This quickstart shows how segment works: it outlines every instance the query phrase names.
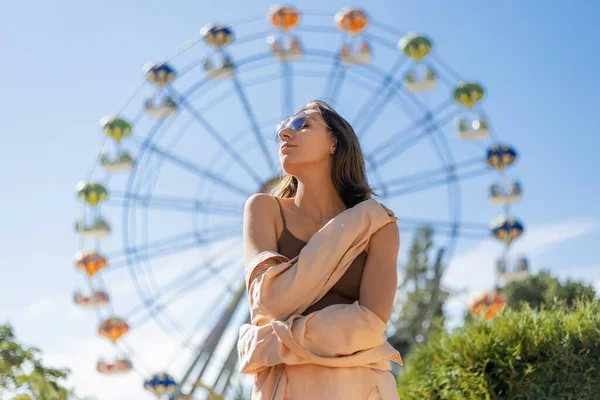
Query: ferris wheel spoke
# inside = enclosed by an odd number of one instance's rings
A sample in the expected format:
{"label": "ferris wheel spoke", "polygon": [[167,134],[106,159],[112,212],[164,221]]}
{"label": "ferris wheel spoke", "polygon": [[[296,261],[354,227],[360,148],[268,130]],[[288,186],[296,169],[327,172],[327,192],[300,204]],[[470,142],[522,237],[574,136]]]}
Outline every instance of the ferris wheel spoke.
{"label": "ferris wheel spoke", "polygon": [[[194,103],[199,98],[207,95],[212,91],[223,86],[227,80],[219,79],[204,78],[197,83],[192,85],[187,89],[183,91],[180,95],[186,98],[188,103]],[[272,54],[270,51],[261,53],[244,58],[236,63],[236,74],[241,76],[245,73],[263,69],[269,67],[272,63],[273,58]],[[206,112],[206,107],[200,107],[199,112]],[[225,91],[230,95],[232,91]],[[210,106],[210,101],[208,103]]]}
{"label": "ferris wheel spoke", "polygon": [[[192,85],[182,93],[180,93],[180,96],[187,98],[189,102],[194,102],[196,99],[192,96],[198,92],[199,92],[201,88],[203,93],[209,92],[219,86],[223,82],[220,80],[215,80],[205,77]],[[204,61],[201,61],[202,65],[204,64]],[[206,110],[201,109],[202,112]]]}
{"label": "ferris wheel spoke", "polygon": [[[223,254],[222,248],[216,255],[212,255],[205,260],[200,266],[195,266],[186,273],[182,273],[179,277],[171,280],[166,286],[163,292],[158,296],[162,297],[182,283],[190,280],[200,273],[206,271],[206,267],[214,262],[219,257]],[[127,313],[127,315],[131,314],[134,315],[147,306],[143,302],[142,304],[134,308]],[[152,301],[159,300],[156,299]]]}
{"label": "ferris wheel spoke", "polygon": [[[265,40],[263,39],[273,32],[270,30],[265,30],[253,34],[249,34],[243,37],[237,38],[230,46],[230,48],[234,46],[238,46],[242,44],[250,42],[256,40]],[[261,17],[265,17],[263,16],[261,15]],[[233,26],[235,25],[231,25],[229,26]]]}
{"label": "ferris wheel spoke", "polygon": [[381,155],[378,155],[373,161],[380,166],[384,165],[391,160],[399,156],[406,151],[418,144],[420,140],[424,139],[428,137],[432,130],[429,126],[422,131],[405,138],[401,141],[395,144],[395,146],[387,149],[386,152]]}
{"label": "ferris wheel spoke", "polygon": [[[446,181],[447,185],[449,199],[448,206],[450,214],[456,217],[460,216],[460,209],[457,202],[460,201],[460,192],[457,184],[459,179],[468,179],[485,174],[492,169],[485,166],[479,170],[469,171],[461,174],[457,174],[454,159],[447,140],[440,127],[450,121],[459,110],[455,107],[455,111],[450,113],[450,117],[444,118],[442,122],[436,121],[426,107],[415,94],[407,92],[404,95],[425,114],[426,118],[430,118],[430,122],[429,127],[432,134],[430,135],[431,142],[440,159],[449,172],[448,179],[442,179],[432,183],[435,185],[440,184]],[[454,239],[452,245],[447,254],[452,254],[454,247]],[[432,185],[429,182],[422,186]],[[446,107],[443,102],[442,107]],[[450,103],[449,99],[446,103]]]}
{"label": "ferris wheel spoke", "polygon": [[[130,360],[134,360],[136,366],[135,370],[140,376],[143,380],[153,371],[148,367],[148,363],[129,345],[127,337],[125,337],[117,342],[116,346],[119,351],[123,353],[127,354]],[[143,373],[140,373],[140,363],[144,371]]]}
{"label": "ferris wheel spoke", "polygon": [[386,185],[411,184],[409,183],[417,182],[429,179],[435,179],[444,176],[449,175],[451,171],[455,173],[464,169],[472,169],[484,165],[482,157],[475,157],[470,159],[459,162],[449,166],[416,173],[393,179],[386,181]]}
{"label": "ferris wheel spoke", "polygon": [[[245,284],[242,284],[242,286],[237,285],[238,289],[231,293],[230,289],[234,284],[239,283],[239,277],[234,277],[229,283],[229,288],[220,292],[219,295],[215,296],[214,302],[218,304],[230,304],[234,297],[239,296],[239,292],[241,287],[245,288]],[[202,319],[210,321],[217,321],[219,311],[222,312],[222,308],[218,307],[213,303],[209,305],[206,309],[211,311],[206,313],[206,316]],[[207,338],[210,333],[206,333],[202,339],[197,342],[194,346],[195,349],[198,349],[202,347]],[[199,320],[192,332],[188,341],[192,342],[196,334],[200,327]],[[242,291],[246,291],[243,288]]]}
{"label": "ferris wheel spoke", "polygon": [[[206,326],[208,321],[214,319],[216,314],[220,309],[219,304],[223,303],[228,296],[229,292],[229,288],[226,288],[218,294],[206,308],[207,312],[201,313],[199,318],[197,319],[189,333],[183,342],[181,346],[182,349],[188,348],[189,349],[194,349],[198,347],[198,345],[194,345],[194,339],[203,326]],[[168,371],[180,355],[177,349],[165,366]]]}
{"label": "ferris wheel spoke", "polygon": [[338,29],[332,26],[326,26],[328,27],[323,26],[313,25],[299,25],[294,29],[298,32],[322,33],[324,33],[338,34],[339,33]]}
{"label": "ferris wheel spoke", "polygon": [[129,246],[117,251],[111,253],[107,253],[105,256],[108,261],[110,266],[109,270],[114,270],[128,266],[126,258],[128,254],[141,257],[145,261],[183,251],[199,246],[198,239],[194,236],[194,232],[189,232],[185,234],[181,234],[170,238],[152,241],[142,246]]}
{"label": "ferris wheel spoke", "polygon": [[[369,113],[367,115],[366,119],[357,132],[360,137],[364,136],[368,132],[371,127],[382,114],[382,113],[390,102],[391,99],[397,92],[396,88],[390,83],[386,89],[388,93],[382,94],[379,99],[375,98],[372,106]],[[388,76],[393,79],[393,74],[390,73]],[[399,69],[403,64],[398,64]]]}
{"label": "ferris wheel spoke", "polygon": [[341,91],[342,84],[344,81],[346,76],[347,70],[348,69],[344,66],[340,66],[340,70],[330,97],[330,101],[335,103],[337,100]]}
{"label": "ferris wheel spoke", "polygon": [[372,111],[378,102],[376,101],[382,96],[387,97],[392,89],[393,85],[389,84],[394,80],[394,76],[404,63],[406,59],[398,58],[396,62],[385,76],[381,80],[378,88],[372,92],[371,96],[362,105],[352,123],[353,126],[357,132],[361,132],[363,120],[371,115]]}
{"label": "ferris wheel spoke", "polygon": [[[206,262],[200,265],[195,265],[170,281],[164,288],[159,295],[149,300],[148,302],[140,304],[134,307],[125,314],[128,318],[134,318],[139,317],[140,313],[147,307],[151,307],[159,309],[164,307],[177,296],[184,292],[185,287],[189,290],[201,284],[207,283],[212,279],[217,277],[214,271],[220,269],[225,270],[233,264],[235,260],[231,259],[220,263],[216,266],[212,265],[212,261]],[[231,289],[228,285],[226,289]]]}
{"label": "ferris wheel spoke", "polygon": [[[256,174],[251,166],[243,160],[240,156],[214,128],[204,118],[184,97],[172,88],[168,88],[172,95],[172,96],[177,98],[179,102],[206,131],[220,144],[223,149],[227,151],[236,162],[250,175],[251,175],[255,182],[259,185],[263,183],[263,179]],[[262,146],[264,146],[263,142]]]}
{"label": "ferris wheel spoke", "polygon": [[210,273],[194,280],[186,280],[183,285],[171,291],[169,297],[165,298],[155,305],[156,309],[161,311],[165,309],[176,301],[181,300],[188,294],[202,286],[209,283],[209,281],[215,279],[221,282],[219,286],[226,288],[228,293],[235,293],[235,290],[230,285],[222,276],[220,273],[228,269],[233,265],[237,265],[233,262],[229,262],[228,267],[222,268],[220,272],[213,267],[209,266]]}
{"label": "ferris wheel spoke", "polygon": [[415,230],[425,225],[431,227],[435,235],[442,235],[459,236],[464,238],[479,239],[486,239],[489,235],[489,230],[488,225],[481,223],[435,220],[404,217],[398,217],[398,224],[401,229],[410,230]]}
{"label": "ferris wheel spoke", "polygon": [[388,183],[384,183],[389,197],[397,197],[418,192],[432,189],[440,186],[444,186],[455,181],[469,179],[489,173],[490,169],[486,166],[484,166],[458,175],[450,170],[448,172],[447,176],[436,178],[429,178],[427,181],[415,183],[409,183],[405,184],[401,182],[392,188],[387,187]]}
{"label": "ferris wheel spoke", "polygon": [[[264,156],[271,169],[273,176],[276,172],[276,167],[266,144],[265,138],[262,134],[253,110],[244,90],[238,78],[235,74],[232,79],[236,93],[237,93],[242,105],[251,125],[254,134]],[[263,182],[259,179],[258,184]]]}
{"label": "ferris wheel spoke", "polygon": [[370,152],[369,156],[379,165],[383,165],[396,158],[411,148],[418,144],[420,140],[428,137],[432,132],[437,131],[443,126],[452,121],[457,112],[446,115],[441,121],[430,120],[421,131],[414,131],[408,134],[404,134],[401,141],[395,140],[395,143],[390,143],[394,137],[401,136],[397,134],[391,139],[386,141],[387,146],[379,146]]}
{"label": "ferris wheel spoke", "polygon": [[336,103],[341,91],[342,84],[346,77],[347,73],[347,67],[341,63],[341,58],[339,54],[336,54],[328,77],[322,97],[332,103]]}
{"label": "ferris wheel spoke", "polygon": [[193,373],[202,358],[203,362],[200,367],[200,371],[196,373],[197,378],[194,381],[190,394],[193,394],[196,389],[201,386],[207,387],[201,384],[203,375],[211,361],[215,356],[215,352],[229,325],[232,319],[234,314],[246,292],[245,287],[243,283],[236,292],[226,308],[222,312],[218,320],[208,335],[203,343],[199,348],[197,353],[183,377],[181,378],[180,385],[175,391],[175,398],[180,392],[181,386],[185,385],[189,377]]}
{"label": "ferris wheel spoke", "polygon": [[[147,144],[147,149],[163,157],[172,163],[195,174],[221,184],[226,188],[232,190],[232,191],[241,195],[245,198],[251,195],[253,191],[241,187],[232,182],[228,181],[208,170],[190,161],[188,161],[180,157],[176,156],[170,152],[153,143]],[[132,140],[139,143],[140,139],[132,136]]]}
{"label": "ferris wheel spoke", "polygon": [[[200,107],[201,112],[205,112],[215,107],[224,100],[228,98],[234,94],[234,92],[230,90],[226,90],[220,94],[215,97],[210,98],[203,103]],[[259,83],[264,83],[268,81],[261,77],[257,77],[243,82],[243,86],[246,87],[252,86],[248,84],[251,84],[255,85]],[[270,66],[270,63],[264,63],[265,65],[258,64],[250,68],[247,69],[249,72],[266,68]],[[274,72],[272,75],[270,80],[274,80],[281,79],[282,75],[281,71],[279,72]],[[204,96],[207,94],[203,91],[200,95]],[[270,61],[269,59],[264,61]]]}
{"label": "ferris wheel spoke", "polygon": [[[291,72],[291,66],[289,62],[283,61],[281,64],[282,105],[282,120],[286,119],[286,118],[292,114],[293,110],[293,75]],[[250,87],[246,82],[245,87]]]}
{"label": "ferris wheel spoke", "polygon": [[[134,316],[130,317],[131,325],[136,328],[140,328],[156,316],[166,312],[167,307],[173,299],[182,298],[191,290],[200,288],[204,284],[209,282],[212,276],[208,275],[201,280],[188,282],[187,286],[181,288],[181,292],[167,301],[166,300],[159,303],[157,303],[152,300],[147,300],[139,305],[136,310],[137,313]],[[179,329],[179,332],[184,336],[183,328]]]}
{"label": "ferris wheel spoke", "polygon": [[[446,138],[440,128],[441,124],[446,124],[450,119],[447,117],[441,119],[445,120],[440,124],[433,116],[434,114],[417,99],[416,96],[401,92],[405,96],[424,113],[428,126],[427,125],[428,136],[433,147],[439,159],[448,172],[447,179],[443,178],[433,183],[434,187],[439,184],[447,184],[448,204],[448,212],[455,222],[460,216],[460,209],[459,205],[460,199],[460,193],[458,183],[459,178],[465,179],[468,175],[456,176],[456,170],[457,164],[455,164],[453,155],[449,146]],[[456,241],[456,237],[452,235],[452,240],[449,245],[447,254],[451,254],[454,250],[454,246]],[[446,102],[441,104],[437,109],[445,109],[450,102],[450,99]],[[432,182],[424,182],[420,189],[431,187]],[[401,97],[399,100],[407,106]],[[413,115],[412,120],[417,120]]]}
{"label": "ferris wheel spoke", "polygon": [[[201,105],[199,106],[198,110],[203,113],[205,113],[210,110],[214,108],[233,94],[232,91],[224,91],[223,93],[219,94],[215,97],[211,98]],[[243,82],[244,87],[249,87],[254,86],[258,84],[265,83],[279,79],[282,77],[282,73],[280,72],[278,73],[274,73],[268,76],[264,76],[256,78],[250,79],[247,81]],[[206,90],[200,94],[206,95]],[[261,69],[259,68],[253,68],[249,70],[251,71],[255,69]],[[268,64],[263,67],[267,67],[270,65]],[[292,75],[290,78],[294,77]]]}
{"label": "ferris wheel spoke", "polygon": [[448,88],[452,88],[456,85],[456,81],[451,79],[451,78],[446,75],[447,72],[440,68],[439,68],[431,63],[426,63],[427,67],[431,69],[432,70],[436,71],[436,73],[440,82],[444,83]]}
{"label": "ferris wheel spoke", "polygon": [[[128,269],[136,291],[138,295],[146,305],[149,300],[146,290],[147,290],[142,283],[141,277],[142,278],[146,277],[143,268],[131,263],[134,261],[130,258],[130,254],[126,254],[126,258],[129,264],[129,268]],[[170,335],[175,331],[179,330],[178,326],[172,318],[167,313],[161,314],[158,313],[149,307],[147,307],[148,313],[155,323],[166,333]]]}
{"label": "ferris wheel spoke", "polygon": [[[97,182],[111,193],[102,205],[122,208],[121,235],[118,251],[106,254],[100,247],[109,247],[96,238],[94,249],[108,260],[108,267],[93,280],[87,277],[90,291],[109,291],[103,280],[104,273],[126,267],[131,292],[113,296],[127,313],[117,313],[142,335],[152,320],[177,343],[163,361],[161,370],[179,372],[174,397],[179,397],[183,386],[189,396],[224,395],[235,380],[236,346],[229,343],[232,322],[249,321],[240,257],[237,250],[242,229],[243,201],[266,183],[262,176],[277,172],[277,153],[272,151],[276,141],[268,127],[293,113],[296,95],[322,92],[326,102],[355,103],[338,107],[352,109],[352,124],[359,137],[369,176],[384,199],[402,197],[409,202],[430,198],[438,205],[432,214],[430,208],[416,207],[405,217],[399,215],[397,223],[404,234],[427,224],[440,243],[439,264],[445,266],[460,239],[495,240],[487,224],[462,221],[461,188],[460,181],[498,171],[488,166],[489,143],[498,143],[496,132],[489,123],[480,131],[474,127],[485,117],[454,103],[475,102],[482,94],[482,87],[474,81],[457,87],[456,83],[464,80],[434,52],[429,37],[404,33],[350,10],[295,13],[294,7],[271,10],[266,27],[263,14],[233,24],[206,26],[200,34],[146,72],[142,84],[151,84],[153,92],[138,109],[152,122],[117,119],[103,126],[106,136],[117,143],[102,143],[96,162],[107,170]],[[461,141],[461,145],[477,147],[476,157],[454,162],[451,121],[461,111],[461,133],[466,125],[473,137],[487,130],[489,141]],[[264,121],[254,95],[264,93],[267,86],[281,92],[281,102]],[[233,131],[223,128],[224,121],[211,117],[223,109],[235,111],[243,123]],[[140,346],[130,335],[117,343],[123,355],[146,356],[143,352],[135,353],[133,347]],[[179,175],[196,185],[189,192],[167,180]],[[202,41],[211,47],[201,58],[192,56],[188,50]],[[90,215],[92,197],[85,195],[82,226],[87,229]],[[265,37],[277,31],[286,39],[274,46],[265,46]],[[508,187],[490,191],[490,196],[514,196]],[[313,24],[308,15],[327,16],[329,23]],[[244,56],[233,62],[225,52],[239,50]],[[114,314],[112,302],[100,310],[103,317]],[[303,55],[292,63],[284,58],[300,49]],[[235,26],[262,20],[262,28],[253,25],[240,30]],[[365,64],[366,46],[377,56]],[[101,224],[93,223],[89,233],[102,232]],[[401,173],[404,158],[411,160],[408,171]],[[118,175],[111,173],[131,168],[131,173]],[[118,109],[129,114],[133,104]],[[318,49],[308,46],[316,36]],[[135,90],[135,97],[147,97],[144,92]],[[494,157],[505,159],[500,147]],[[344,48],[338,48],[335,41],[341,37]],[[363,22],[368,22],[370,29],[361,32]],[[278,18],[291,12],[294,18]],[[195,127],[199,135],[188,136]],[[199,144],[199,154],[190,147]],[[507,159],[516,155],[508,149]],[[84,238],[79,249],[87,248]],[[352,67],[347,62],[357,56]],[[300,15],[303,23],[295,27]]]}
{"label": "ferris wheel spoke", "polygon": [[[374,89],[376,88],[372,86],[372,82],[365,82],[356,78],[359,77],[363,78],[363,75],[355,75],[358,77],[354,77],[348,74],[348,70],[346,67],[344,70],[344,80],[350,82],[356,86],[364,89],[368,91],[376,90]],[[305,71],[298,72],[303,76],[316,78],[320,76],[317,72]],[[338,92],[335,97],[339,96]]]}
{"label": "ferris wheel spoke", "polygon": [[133,200],[134,203],[139,203],[144,207],[148,209],[159,209],[169,211],[190,213],[188,212],[195,212],[199,210],[198,201],[192,199],[180,198],[176,198],[165,196],[156,196],[152,195],[144,196],[131,193],[124,194],[120,199],[118,195],[111,193],[111,199],[105,201],[105,205],[118,207],[123,206],[121,202],[125,199]]}
{"label": "ferris wheel spoke", "polygon": [[197,232],[196,235],[201,245],[212,244],[216,243],[223,239],[229,238],[236,234],[241,234],[242,228],[240,222],[237,222],[232,225],[221,227],[222,226],[215,227],[211,227],[209,231]]}
{"label": "ferris wheel spoke", "polygon": [[[401,37],[405,36],[408,32],[398,30],[397,28],[386,24],[376,20],[372,21],[372,27],[377,27],[382,30],[388,34],[392,35],[394,37]],[[397,44],[393,43],[391,47],[393,49],[395,48]],[[374,37],[376,35],[368,34],[370,38]]]}
{"label": "ferris wheel spoke", "polygon": [[[213,279],[219,278],[218,274],[208,274],[205,276],[197,277],[186,282],[169,293],[169,297],[160,301],[152,301],[149,305],[147,304],[142,305],[141,312],[145,309],[150,309],[148,313],[140,315],[138,310],[138,318],[136,324],[137,327],[141,326],[152,319],[152,314],[162,312],[169,306],[171,306],[185,298],[190,293],[195,292],[204,285],[211,283]],[[227,291],[229,293],[235,292],[228,284]],[[236,264],[230,263],[229,267]]]}
{"label": "ferris wheel spoke", "polygon": [[447,115],[448,116],[435,118],[436,113],[440,113],[446,109],[450,105],[455,103],[450,98],[438,106],[435,112],[431,112],[427,106],[422,102],[416,94],[406,91],[401,91],[401,85],[397,83],[397,90],[415,106],[419,109],[420,112],[424,115],[426,120],[434,130],[439,132],[443,138],[443,134],[440,132],[439,128],[452,120],[457,115],[462,112],[462,108],[456,107]]}
{"label": "ferris wheel spoke", "polygon": [[135,193],[112,191],[109,199],[103,203],[107,205],[122,206],[122,202],[127,199],[140,203],[143,207],[151,209],[158,209],[181,212],[196,212],[208,214],[243,215],[243,204],[224,201],[209,201],[178,196],[150,195],[140,195]]}
{"label": "ferris wheel spoke", "polygon": [[380,101],[377,106],[373,106],[370,110],[371,110],[368,114],[367,118],[361,127],[357,131],[357,137],[363,137],[368,131],[373,124],[378,119],[385,107],[389,102],[390,98],[396,93],[392,90],[388,90],[386,94],[383,96],[383,100]]}
{"label": "ferris wheel spoke", "polygon": [[[152,166],[152,157],[147,157],[147,168],[143,168],[140,164],[140,170],[146,170],[145,177],[143,172],[141,175],[141,179],[137,182],[132,182],[132,185],[138,186],[136,189],[132,188],[127,192],[132,193],[137,193],[141,191],[140,187],[146,185],[146,189],[143,190],[145,192],[151,194],[154,188],[155,188],[160,176],[160,172],[164,164],[165,156],[156,155],[156,159],[155,166]],[[195,120],[191,119],[183,125],[165,146],[169,150],[174,148],[175,146],[187,133],[193,125],[194,121]],[[161,137],[156,137],[155,144],[160,138]]]}
{"label": "ferris wheel spoke", "polygon": [[[397,42],[391,41],[381,37],[380,36],[371,34],[367,32],[364,33],[365,38],[374,43],[378,43],[393,50],[397,50]],[[394,34],[394,36],[401,37],[405,35],[400,35]],[[380,27],[383,28],[384,24],[379,24]]]}
{"label": "ferris wheel spoke", "polygon": [[[221,395],[225,393],[229,385],[231,378],[236,371],[235,367],[238,359],[237,345],[237,341],[231,345],[228,356],[222,364],[223,365],[218,374],[215,380],[215,383],[212,390]],[[245,323],[249,323],[251,318],[247,318]]]}
{"label": "ferris wheel spoke", "polygon": [[[92,279],[87,273],[85,276],[86,284],[87,282],[88,286],[90,292],[90,296],[94,305],[95,311],[96,311],[96,315],[99,321],[102,321],[102,311],[100,306],[99,308],[96,302],[96,295],[95,297],[96,290],[93,284]],[[104,291],[105,289],[101,287]]]}
{"label": "ferris wheel spoke", "polygon": [[[394,143],[398,138],[407,136],[412,133],[423,125],[431,121],[432,120],[432,116],[445,110],[453,102],[449,101],[444,103],[437,108],[432,111],[427,113],[421,118],[415,119],[410,125],[402,129],[380,144],[372,150],[372,153],[378,153],[383,151],[394,145]],[[454,117],[459,111],[458,109],[449,114],[449,116],[441,117],[439,118],[443,121],[442,125],[448,122],[445,119]]]}
{"label": "ferris wheel spoke", "polygon": [[431,227],[437,226],[438,228],[449,229],[459,225],[466,230],[474,231],[479,232],[487,232],[488,228],[487,224],[478,222],[453,222],[449,221],[425,218],[424,219],[411,217],[403,217],[399,216],[398,221],[408,226],[412,226],[419,227],[424,225],[433,226]]}
{"label": "ferris wheel spoke", "polygon": [[[282,74],[280,72],[251,79],[242,83],[246,87],[251,87],[259,84],[263,84],[280,79]],[[232,95],[232,92],[225,92],[211,99],[201,106],[200,109],[205,112],[215,107]],[[365,82],[347,74],[348,69],[344,68],[344,80],[351,82],[356,86],[372,92],[375,88],[371,82]],[[322,76],[322,72],[317,70],[313,71],[307,70],[308,71],[299,70],[291,74],[291,78],[298,77],[319,78]],[[291,108],[289,112],[282,105],[283,119],[287,118],[293,111]],[[361,74],[354,74],[358,77],[365,78],[365,76]],[[296,60],[295,63],[303,63],[303,60]],[[329,96],[323,93],[322,98],[329,97]],[[279,122],[281,119],[277,119],[272,122]],[[293,94],[289,96],[293,98]],[[328,93],[326,90],[324,93]]]}
{"label": "ferris wheel spoke", "polygon": [[241,224],[237,223],[236,224],[224,227],[219,227],[199,232],[194,231],[179,235],[146,243],[140,246],[129,246],[117,252],[112,253],[108,253],[104,256],[110,261],[111,270],[113,270],[127,266],[127,256],[133,256],[138,257],[142,261],[146,261],[196,247],[201,247],[207,244],[211,244],[227,238],[239,232]]}
{"label": "ferris wheel spoke", "polygon": [[456,81],[464,81],[464,79],[440,57],[437,53],[434,53],[430,55],[437,63],[441,65],[443,69],[447,71]]}
{"label": "ferris wheel spoke", "polygon": [[339,69],[341,64],[339,55],[336,55],[333,60],[332,66],[328,75],[327,81],[324,86],[324,90],[321,98],[329,98],[331,94],[333,85],[336,78],[338,69]]}
{"label": "ferris wheel spoke", "polygon": [[196,59],[198,60],[194,60],[188,64],[180,68],[178,75],[178,79],[180,79],[192,71],[198,68],[201,68],[204,64],[204,60],[200,59]]}

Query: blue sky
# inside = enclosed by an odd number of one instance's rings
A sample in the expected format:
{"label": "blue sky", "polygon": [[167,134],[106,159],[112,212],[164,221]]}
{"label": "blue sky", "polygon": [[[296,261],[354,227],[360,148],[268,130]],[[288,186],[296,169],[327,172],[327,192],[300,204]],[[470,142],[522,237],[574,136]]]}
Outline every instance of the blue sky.
{"label": "blue sky", "polygon": [[[0,15],[0,43],[5,61],[0,66],[0,85],[3,89],[1,124],[0,171],[3,188],[0,235],[0,253],[5,279],[0,281],[0,318],[12,322],[20,339],[43,349],[49,362],[74,368],[72,382],[82,394],[95,394],[100,399],[145,398],[138,375],[108,380],[92,371],[97,354],[112,355],[110,346],[94,336],[97,322],[93,314],[70,305],[73,290],[86,284],[72,265],[79,241],[72,228],[80,206],[72,189],[88,172],[102,139],[98,119],[115,110],[142,76],[141,69],[146,62],[166,58],[208,23],[234,21],[266,12],[273,4],[265,1],[218,3],[190,1],[165,2],[133,0],[125,3],[112,0],[96,3],[74,1],[14,3]],[[595,251],[600,244],[600,178],[597,156],[600,143],[594,118],[600,99],[596,69],[600,60],[592,39],[600,36],[597,18],[599,7],[594,1],[548,2],[405,1],[401,2],[376,0],[352,6],[364,7],[372,18],[404,32],[424,32],[434,40],[435,53],[463,77],[480,81],[488,91],[482,106],[489,115],[500,139],[516,147],[521,157],[509,174],[524,183],[524,199],[512,209],[524,221],[527,232],[515,245],[515,252],[531,258],[533,271],[547,267],[560,276],[584,279],[600,288],[600,265]],[[468,287],[470,291],[489,286],[493,279],[493,262],[501,247],[495,242],[461,241],[446,277],[448,285]],[[485,201],[486,178],[462,187],[463,219],[486,223],[500,212]],[[280,118],[279,93],[248,89],[251,100],[263,119]],[[227,131],[247,122],[237,103],[216,109],[212,115],[214,125]],[[429,216],[419,211],[420,202],[429,195],[433,216],[445,201],[425,192],[424,196],[388,204],[400,215]],[[134,288],[126,273],[107,279],[108,288],[130,306],[136,305]],[[188,181],[174,169],[166,169],[157,189],[165,195],[179,189]],[[363,102],[364,93],[347,88],[339,102],[341,111],[351,121],[355,105]],[[347,3],[337,1],[298,1],[299,10],[320,10],[334,13]],[[152,230],[176,231],[185,221],[172,222],[157,216]],[[156,328],[148,324],[135,332],[152,348]],[[193,158],[200,141],[187,141],[182,144]],[[386,70],[390,65],[382,54],[375,54],[374,63]],[[167,350],[160,350],[147,363],[158,366]],[[200,46],[189,51],[198,59],[208,50]],[[119,248],[119,230],[106,247]],[[456,314],[465,303],[464,297],[451,304]],[[139,108],[143,93],[125,112],[133,115],[134,106]],[[297,90],[301,100],[318,92]],[[149,130],[143,124],[136,132],[143,138]],[[189,311],[183,304],[179,311],[183,317]],[[460,153],[460,145],[454,140],[453,149]],[[392,113],[383,121],[394,123]],[[403,253],[409,241],[404,239]]]}

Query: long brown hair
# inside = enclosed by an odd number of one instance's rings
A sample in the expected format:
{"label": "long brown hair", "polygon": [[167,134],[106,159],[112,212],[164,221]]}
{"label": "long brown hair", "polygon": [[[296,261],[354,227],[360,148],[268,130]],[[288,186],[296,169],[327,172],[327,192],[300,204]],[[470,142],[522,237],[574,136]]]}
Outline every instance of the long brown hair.
{"label": "long brown hair", "polygon": [[[312,100],[301,110],[312,109],[318,109],[326,124],[331,128],[331,132],[337,137],[337,143],[332,162],[331,175],[333,183],[345,205],[350,208],[363,201],[370,199],[372,195],[378,196],[369,185],[366,173],[365,162],[359,141],[353,128],[347,121],[325,102],[320,100]],[[269,194],[282,198],[291,198],[296,195],[298,184],[297,178],[284,172],[283,176],[272,188]]]}

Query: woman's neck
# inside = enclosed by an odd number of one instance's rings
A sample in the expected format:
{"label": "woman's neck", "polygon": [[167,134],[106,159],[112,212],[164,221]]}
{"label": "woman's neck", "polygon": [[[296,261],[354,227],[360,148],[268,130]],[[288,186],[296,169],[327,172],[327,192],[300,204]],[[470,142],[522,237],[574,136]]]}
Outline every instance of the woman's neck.
{"label": "woman's neck", "polygon": [[295,204],[301,214],[316,224],[321,225],[325,223],[347,208],[332,182],[330,175],[325,176],[320,176],[304,177],[304,180],[298,179],[298,189],[294,201]]}

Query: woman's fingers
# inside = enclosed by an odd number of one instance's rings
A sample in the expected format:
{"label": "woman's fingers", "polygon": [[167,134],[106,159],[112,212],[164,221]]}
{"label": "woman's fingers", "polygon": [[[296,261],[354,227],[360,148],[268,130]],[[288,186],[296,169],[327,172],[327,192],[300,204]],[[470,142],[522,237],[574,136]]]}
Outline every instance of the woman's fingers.
{"label": "woman's fingers", "polygon": [[394,212],[381,203],[380,203],[384,209],[385,209],[389,216],[393,216],[395,215]]}
{"label": "woman's fingers", "polygon": [[388,215],[389,216],[390,216],[393,222],[396,222],[398,219],[395,215],[394,211],[391,210],[384,205],[385,204],[380,203],[382,206],[386,211]]}

